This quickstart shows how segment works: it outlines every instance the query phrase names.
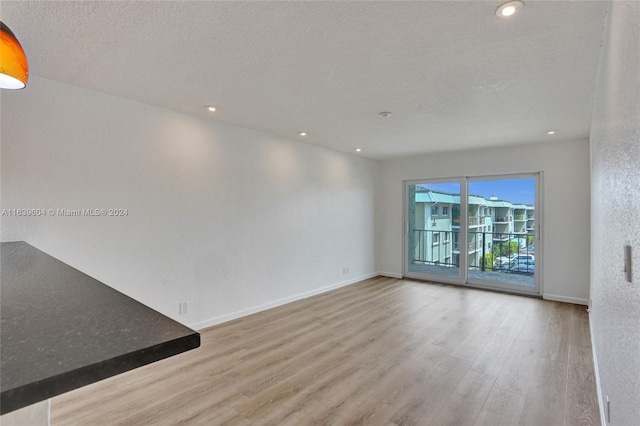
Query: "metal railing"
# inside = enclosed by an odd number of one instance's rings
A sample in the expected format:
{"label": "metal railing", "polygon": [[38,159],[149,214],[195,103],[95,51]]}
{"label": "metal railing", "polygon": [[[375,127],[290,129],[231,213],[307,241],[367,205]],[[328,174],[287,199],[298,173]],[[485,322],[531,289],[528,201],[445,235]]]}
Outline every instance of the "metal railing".
{"label": "metal railing", "polygon": [[413,230],[413,237],[410,255],[412,263],[417,264],[451,267],[460,267],[459,256],[467,256],[469,269],[484,271],[495,271],[533,275],[534,263],[534,234],[480,232],[468,231],[467,253],[460,253],[460,231],[420,230]]}
{"label": "metal railing", "polygon": [[414,263],[442,266],[448,266],[450,267],[457,266],[454,262],[454,251],[459,251],[460,246],[459,231],[416,230],[414,230],[414,242],[413,259]]}

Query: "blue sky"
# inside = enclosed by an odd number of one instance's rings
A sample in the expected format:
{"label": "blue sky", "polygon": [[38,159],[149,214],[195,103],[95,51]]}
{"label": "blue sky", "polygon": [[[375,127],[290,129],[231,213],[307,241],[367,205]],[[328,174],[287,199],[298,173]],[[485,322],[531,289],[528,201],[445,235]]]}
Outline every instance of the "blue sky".
{"label": "blue sky", "polygon": [[[509,201],[513,203],[530,204],[534,204],[535,194],[535,178],[525,178],[523,179],[511,179],[495,180],[473,181],[469,181],[469,194],[482,196],[487,199],[493,195],[497,196],[499,199]],[[458,183],[433,183],[431,184],[420,184],[419,186],[438,191],[457,194],[461,191]]]}

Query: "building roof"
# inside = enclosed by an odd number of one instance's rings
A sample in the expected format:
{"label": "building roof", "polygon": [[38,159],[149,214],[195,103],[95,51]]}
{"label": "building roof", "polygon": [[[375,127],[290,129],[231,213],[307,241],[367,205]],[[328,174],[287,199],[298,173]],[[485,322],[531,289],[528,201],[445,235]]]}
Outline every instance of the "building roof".
{"label": "building roof", "polygon": [[513,204],[507,201],[501,200],[492,200],[488,201],[488,203],[489,206],[498,208],[503,207],[507,207],[511,208],[513,205]]}
{"label": "building roof", "polygon": [[489,205],[489,201],[482,197],[473,195],[469,195],[469,199],[468,204],[477,205],[482,205],[487,206]]}
{"label": "building roof", "polygon": [[[453,194],[430,190],[416,191],[414,202],[451,204],[460,204],[460,196],[457,194]],[[473,205],[479,205],[500,208],[509,208],[533,210],[534,206],[522,204],[514,204],[508,201],[502,200],[488,200],[481,196],[473,195],[469,195],[469,199],[468,204]]]}
{"label": "building roof", "polygon": [[436,203],[453,204],[460,204],[460,199],[458,195],[449,194],[435,191],[428,190],[424,192],[416,192],[416,202]]}

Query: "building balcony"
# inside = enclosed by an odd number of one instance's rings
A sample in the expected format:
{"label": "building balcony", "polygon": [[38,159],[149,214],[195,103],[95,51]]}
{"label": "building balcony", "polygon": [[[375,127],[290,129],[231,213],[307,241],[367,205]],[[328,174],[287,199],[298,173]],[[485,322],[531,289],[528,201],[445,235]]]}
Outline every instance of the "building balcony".
{"label": "building balcony", "polygon": [[503,217],[496,217],[494,223],[495,224],[505,223],[509,223],[512,222],[513,217],[511,216],[505,216]]}
{"label": "building balcony", "polygon": [[484,226],[485,222],[485,218],[483,217],[469,217],[468,220],[468,225],[472,227],[479,226]]}

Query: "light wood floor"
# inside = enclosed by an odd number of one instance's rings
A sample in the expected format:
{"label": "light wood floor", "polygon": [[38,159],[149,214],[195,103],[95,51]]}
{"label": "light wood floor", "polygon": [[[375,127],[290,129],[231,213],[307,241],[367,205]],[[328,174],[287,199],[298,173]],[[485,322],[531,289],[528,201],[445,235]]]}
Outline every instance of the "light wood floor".
{"label": "light wood floor", "polygon": [[269,425],[341,425],[365,423],[375,425],[600,425],[586,307],[472,289],[379,277],[204,330],[201,348],[68,393],[52,399],[52,425],[146,424]]}

